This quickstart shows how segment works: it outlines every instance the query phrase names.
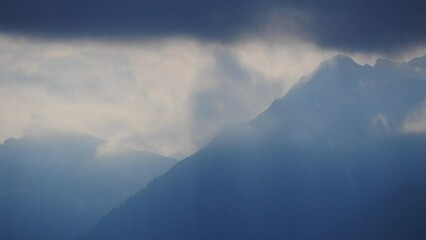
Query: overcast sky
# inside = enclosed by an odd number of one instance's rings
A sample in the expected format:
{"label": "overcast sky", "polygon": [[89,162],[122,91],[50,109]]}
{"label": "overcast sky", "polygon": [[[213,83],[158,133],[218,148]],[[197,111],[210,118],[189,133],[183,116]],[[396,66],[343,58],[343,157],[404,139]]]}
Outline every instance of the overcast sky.
{"label": "overcast sky", "polygon": [[181,158],[190,154],[208,142],[211,137],[223,127],[250,120],[265,109],[273,100],[282,96],[299,78],[315,69],[321,61],[338,53],[348,54],[360,63],[373,63],[379,56],[401,60],[426,54],[426,18],[424,1],[361,0],[357,1],[331,0],[280,1],[276,0],[139,0],[120,1],[108,0],[2,0],[0,7],[0,140],[48,131],[84,132],[109,141],[111,145],[156,152],[164,155]]}

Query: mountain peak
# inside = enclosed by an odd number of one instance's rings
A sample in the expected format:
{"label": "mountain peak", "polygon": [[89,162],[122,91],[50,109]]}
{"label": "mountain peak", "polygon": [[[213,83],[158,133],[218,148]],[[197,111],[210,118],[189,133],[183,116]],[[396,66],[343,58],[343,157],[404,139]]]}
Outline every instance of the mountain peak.
{"label": "mountain peak", "polygon": [[321,63],[320,68],[326,66],[332,66],[336,67],[339,66],[343,66],[358,65],[353,59],[348,56],[340,54],[338,55],[337,55],[328,59]]}
{"label": "mountain peak", "polygon": [[312,81],[312,79],[318,79],[319,81],[331,83],[328,81],[336,82],[334,81],[342,82],[342,81],[346,82],[352,79],[351,75],[352,76],[357,74],[364,67],[358,64],[351,58],[345,55],[337,55],[333,57],[326,60],[322,62],[316,70],[308,77],[309,81]]}
{"label": "mountain peak", "polygon": [[257,118],[256,123],[269,129],[273,122],[276,126],[273,131],[278,133],[277,129],[282,130],[281,136],[290,137],[293,142],[309,139],[316,143],[321,142],[324,135],[331,141],[346,143],[341,139],[346,139],[350,142],[355,139],[362,139],[389,134],[401,128],[408,113],[417,109],[424,100],[426,88],[426,82],[419,78],[413,78],[412,71],[406,70],[412,68],[403,63],[396,63],[386,60],[379,60],[374,67],[360,66],[350,58],[343,55],[338,55],[323,62],[316,71],[297,84],[281,99],[275,102],[262,114]]}

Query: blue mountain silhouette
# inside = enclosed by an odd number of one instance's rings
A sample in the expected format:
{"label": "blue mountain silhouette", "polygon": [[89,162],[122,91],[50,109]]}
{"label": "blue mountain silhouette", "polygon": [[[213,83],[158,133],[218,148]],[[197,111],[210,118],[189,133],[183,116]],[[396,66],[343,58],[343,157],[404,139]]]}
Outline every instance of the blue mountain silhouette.
{"label": "blue mountain silhouette", "polygon": [[183,239],[288,239],[426,239],[426,211],[424,205],[426,198],[426,134],[405,131],[405,121],[408,116],[423,106],[426,95],[425,57],[402,63],[379,60],[374,66],[366,65],[360,66],[347,56],[337,56],[324,62],[309,76],[305,77],[282,98],[275,101],[267,110],[252,121],[226,129],[203,149],[179,163],[161,177],[153,181],[143,190],[128,200],[119,208],[112,211],[93,228],[81,236],[81,240],[140,239],[154,240]]}

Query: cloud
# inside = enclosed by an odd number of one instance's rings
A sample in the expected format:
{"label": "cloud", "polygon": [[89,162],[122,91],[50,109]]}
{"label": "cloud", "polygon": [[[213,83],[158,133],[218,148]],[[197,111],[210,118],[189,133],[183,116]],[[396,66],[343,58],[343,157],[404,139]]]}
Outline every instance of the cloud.
{"label": "cloud", "polygon": [[228,51],[217,51],[214,56],[215,61],[214,65],[200,73],[200,79],[197,83],[192,95],[191,105],[192,107],[193,134],[199,144],[202,145],[219,131],[225,127],[250,120],[259,114],[259,110],[265,109],[277,96],[281,96],[284,92],[286,82],[281,79],[266,78],[262,73],[243,65],[234,53],[233,54]]}
{"label": "cloud", "polygon": [[[185,96],[189,95],[190,87],[195,80],[196,73],[209,62],[209,56],[197,43],[174,40],[154,44],[136,45],[106,44],[99,42],[49,42],[3,37],[0,42],[3,54],[0,58],[0,94],[0,137],[3,141],[8,137],[18,137],[26,132],[36,129],[54,129],[83,132],[126,147],[152,151],[173,156],[185,154],[194,149],[189,140],[181,140],[180,144],[173,144],[178,136],[187,136],[188,124],[187,100]],[[141,139],[150,139],[150,141],[136,141],[135,134]]]}
{"label": "cloud", "polygon": [[199,149],[223,127],[250,120],[266,109],[273,100],[280,97],[302,76],[315,69],[322,60],[336,53],[322,50],[313,45],[290,40],[278,43],[255,40],[237,44],[224,45],[185,39],[170,39],[154,42],[108,42],[89,40],[44,40],[0,35],[0,141],[13,137],[20,137],[28,132],[52,130],[86,133],[109,142],[108,148],[121,147],[150,151],[179,158],[186,156]]}
{"label": "cloud", "polygon": [[403,132],[412,133],[426,133],[426,99],[421,106],[406,117],[402,130]]}
{"label": "cloud", "polygon": [[310,41],[321,47],[357,52],[391,52],[419,45],[426,43],[426,32],[424,28],[426,17],[423,10],[426,6],[426,2],[419,0],[404,1],[400,0],[327,0],[323,1],[311,0],[298,1],[290,0],[211,0],[204,1],[190,0],[131,0],[127,1],[109,0],[62,1],[56,0],[5,0],[0,2],[0,30],[9,33],[35,35],[45,37],[97,37],[129,39],[138,38],[151,39],[173,37],[191,37],[212,42],[229,42],[252,37],[261,37],[276,35],[288,35]]}

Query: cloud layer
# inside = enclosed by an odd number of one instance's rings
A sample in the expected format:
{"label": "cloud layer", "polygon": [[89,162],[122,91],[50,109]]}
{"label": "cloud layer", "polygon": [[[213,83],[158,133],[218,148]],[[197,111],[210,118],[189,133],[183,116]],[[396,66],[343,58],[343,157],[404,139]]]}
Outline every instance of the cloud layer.
{"label": "cloud layer", "polygon": [[227,42],[254,37],[261,37],[279,35],[288,35],[310,41],[321,47],[348,51],[379,52],[392,52],[413,46],[422,45],[426,42],[425,15],[426,2],[419,0],[404,1],[400,0],[325,0],[321,1],[313,0],[207,0],[203,1],[191,0],[141,0],[120,1],[116,0],[81,0],[71,1],[49,0],[5,0],[0,2],[0,31],[18,34],[27,34],[48,37],[98,37],[131,39],[136,38],[155,38],[183,36],[193,37],[212,42]]}
{"label": "cloud layer", "polygon": [[118,146],[141,150],[147,150],[174,157],[183,157],[198,149],[224,127],[251,119],[268,107],[273,100],[282,96],[288,88],[304,74],[315,68],[321,60],[335,53],[322,51],[311,45],[294,42],[282,45],[254,41],[236,46],[208,44],[186,39],[173,39],[148,43],[118,43],[95,41],[39,41],[32,39],[0,36],[0,127],[0,141],[38,131],[57,130],[87,133],[110,142],[112,147]]}

